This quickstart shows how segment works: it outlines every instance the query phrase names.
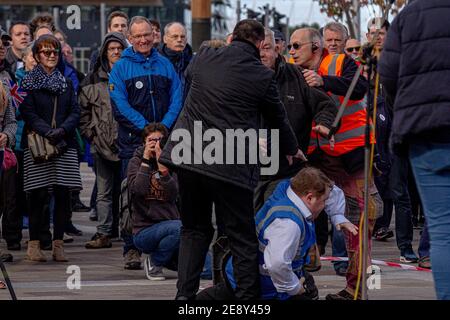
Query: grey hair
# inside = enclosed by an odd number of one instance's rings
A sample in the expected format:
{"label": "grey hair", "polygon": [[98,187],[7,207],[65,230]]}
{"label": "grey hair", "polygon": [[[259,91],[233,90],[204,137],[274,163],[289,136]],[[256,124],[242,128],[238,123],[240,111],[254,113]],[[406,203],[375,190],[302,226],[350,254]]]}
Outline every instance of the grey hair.
{"label": "grey hair", "polygon": [[171,22],[167,24],[164,28],[164,33],[165,35],[169,33],[169,28],[176,24],[178,24],[183,27],[183,28],[186,34],[186,28],[182,23],[174,21],[175,22]]}
{"label": "grey hair", "polygon": [[131,29],[134,24],[139,24],[144,22],[148,24],[152,29],[153,31],[153,27],[150,21],[150,20],[143,16],[134,16],[131,20],[128,27],[128,33],[131,34]]}
{"label": "grey hair", "polygon": [[341,34],[343,37],[343,41],[346,41],[349,37],[348,31],[346,27],[342,24],[337,22],[330,22],[326,24],[323,29],[323,34],[326,30],[330,30],[332,31],[341,33]]}
{"label": "grey hair", "polygon": [[265,32],[265,38],[270,38],[270,41],[272,45],[272,47],[275,47],[275,39],[274,32],[270,29],[266,27],[264,28]]}
{"label": "grey hair", "polygon": [[309,40],[313,43],[314,43],[322,50],[324,46],[323,42],[323,38],[319,30],[312,28],[306,28],[309,34]]}
{"label": "grey hair", "polygon": [[27,46],[23,49],[21,51],[21,59],[23,60],[26,56],[27,55],[31,52],[32,52],[33,44],[34,46],[34,41],[32,42]]}

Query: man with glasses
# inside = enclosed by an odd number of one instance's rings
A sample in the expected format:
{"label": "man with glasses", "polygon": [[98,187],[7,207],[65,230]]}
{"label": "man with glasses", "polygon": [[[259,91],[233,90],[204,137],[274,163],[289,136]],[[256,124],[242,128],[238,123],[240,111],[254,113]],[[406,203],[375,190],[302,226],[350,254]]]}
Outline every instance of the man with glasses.
{"label": "man with glasses", "polygon": [[[153,46],[154,30],[149,20],[141,16],[136,16],[130,21],[128,40],[133,46],[126,48],[123,52],[120,60],[114,65],[109,78],[109,89],[114,116],[118,123],[118,139],[119,157],[122,161],[122,180],[126,177],[128,163],[135,151],[141,144],[142,131],[147,124],[154,122],[161,122],[169,131],[178,117],[182,105],[181,101],[182,91],[180,80],[171,62],[160,55]],[[126,269],[140,269],[140,258],[138,252],[134,246],[132,236],[123,233],[123,238],[125,242],[124,250]]]}
{"label": "man with glasses", "polygon": [[186,88],[184,72],[192,58],[193,55],[191,46],[187,42],[187,34],[186,29],[181,23],[177,22],[171,22],[166,25],[164,29],[164,35],[163,39],[164,43],[159,47],[159,53],[169,59],[172,63],[180,79],[182,85],[183,95],[183,102],[186,95]]}
{"label": "man with glasses", "polygon": [[345,50],[345,54],[355,60],[358,56],[361,46],[360,42],[356,39],[351,38],[346,41]]}
{"label": "man with glasses", "polygon": [[112,222],[118,222],[121,178],[120,174],[121,164],[118,154],[118,149],[116,142],[118,132],[117,125],[112,112],[111,102],[108,90],[108,76],[115,63],[119,60],[122,52],[127,46],[126,40],[122,33],[112,32],[106,35],[93,71],[83,80],[79,97],[81,112],[80,125],[81,133],[89,142],[94,152],[97,189],[97,199],[96,208],[99,219],[97,231],[92,240],[87,242],[85,246],[89,249],[108,248],[112,247],[111,238],[117,226]]}
{"label": "man with glasses", "polygon": [[[365,141],[366,107],[363,100],[367,89],[367,81],[360,76],[341,120],[341,125],[334,138],[334,145],[324,138],[312,132],[308,154],[309,160],[321,169],[343,190],[346,197],[346,216],[355,226],[359,224],[360,214],[363,209],[364,169],[364,147]],[[330,54],[323,46],[322,39],[318,30],[307,28],[296,30],[291,37],[291,44],[297,44],[297,49],[292,45],[290,52],[296,64],[306,68],[303,72],[305,79],[309,86],[323,88],[333,99],[339,108],[350,86],[352,80],[357,70],[357,65],[352,59],[342,54]],[[358,265],[360,250],[358,237],[346,232],[345,240],[349,257],[349,265],[346,273],[347,287],[336,294],[329,294],[326,299],[335,300],[352,300],[355,292],[358,273]],[[369,183],[370,200],[369,213],[369,241],[376,218],[381,215],[382,202],[372,179]],[[375,143],[373,134],[370,134],[370,142]]]}
{"label": "man with glasses", "polygon": [[[315,88],[309,87],[301,73],[301,67],[287,63],[277,47],[274,32],[265,27],[265,39],[259,51],[262,63],[275,72],[275,78],[280,95],[282,101],[286,110],[288,118],[298,142],[301,150],[306,154],[308,148],[311,130],[320,131],[325,137],[329,132],[333,121],[337,113],[337,109],[331,99],[322,91]],[[255,193],[254,199],[256,212],[268,198],[281,180],[292,177],[301,169],[304,167],[305,163],[301,161],[295,161],[291,166],[282,154],[279,158],[279,171],[274,175],[261,175]],[[312,129],[312,121],[314,121],[318,124]]]}

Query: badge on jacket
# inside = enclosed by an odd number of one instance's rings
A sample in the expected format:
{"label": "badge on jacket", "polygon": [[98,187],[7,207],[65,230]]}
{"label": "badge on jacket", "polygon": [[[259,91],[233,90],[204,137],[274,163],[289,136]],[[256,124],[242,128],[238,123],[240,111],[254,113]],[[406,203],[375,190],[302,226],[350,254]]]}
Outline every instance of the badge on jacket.
{"label": "badge on jacket", "polygon": [[142,89],[143,87],[143,83],[141,81],[137,81],[135,84],[135,87],[138,89]]}

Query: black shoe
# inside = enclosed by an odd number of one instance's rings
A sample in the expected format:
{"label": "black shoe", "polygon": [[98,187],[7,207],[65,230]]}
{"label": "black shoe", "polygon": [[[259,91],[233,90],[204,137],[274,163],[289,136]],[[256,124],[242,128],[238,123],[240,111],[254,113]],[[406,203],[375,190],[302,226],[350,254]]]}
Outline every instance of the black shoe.
{"label": "black shoe", "polygon": [[21,250],[21,246],[20,242],[15,242],[13,243],[8,243],[7,245],[7,249],[10,251],[19,251]]}
{"label": "black shoe", "polygon": [[374,237],[377,241],[383,241],[389,239],[387,238],[391,238],[394,236],[393,231],[386,228],[381,228],[375,232]]}
{"label": "black shoe", "polygon": [[347,268],[343,267],[340,267],[335,270],[336,274],[336,275],[344,277],[346,277],[347,273]]}
{"label": "black shoe", "polygon": [[73,223],[69,222],[71,223],[67,225],[65,229],[65,233],[70,236],[81,236],[83,235],[82,231],[77,229],[73,224]]}
{"label": "black shoe", "polygon": [[[326,296],[326,300],[354,300],[354,296],[344,289],[339,292],[335,294],[329,294]],[[357,300],[361,300],[360,294],[358,294],[358,296]]]}
{"label": "black shoe", "polygon": [[90,211],[89,220],[92,221],[98,221],[98,217],[97,212],[96,210],[92,210]]}
{"label": "black shoe", "polygon": [[12,255],[8,253],[6,253],[2,254],[4,253],[0,254],[0,260],[3,262],[11,262],[13,261],[13,257]]}
{"label": "black shoe", "polygon": [[90,207],[85,206],[80,200],[79,200],[75,202],[72,208],[72,211],[75,212],[89,212],[91,210]]}

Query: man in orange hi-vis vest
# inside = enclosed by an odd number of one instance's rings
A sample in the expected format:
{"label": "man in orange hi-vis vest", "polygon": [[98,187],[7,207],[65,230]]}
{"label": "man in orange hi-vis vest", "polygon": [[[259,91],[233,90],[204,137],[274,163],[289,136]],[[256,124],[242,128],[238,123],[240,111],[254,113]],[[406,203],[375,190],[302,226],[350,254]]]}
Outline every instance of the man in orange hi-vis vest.
{"label": "man in orange hi-vis vest", "polygon": [[[366,106],[364,100],[368,85],[367,81],[362,77],[358,81],[341,120],[339,129],[334,136],[334,141],[325,139],[326,132],[312,132],[308,153],[311,163],[323,170],[344,192],[346,199],[346,216],[352,223],[359,225],[364,209],[364,152],[366,113]],[[295,64],[299,65],[304,68],[303,74],[309,86],[322,88],[334,99],[337,109],[342,102],[357,68],[355,62],[344,54],[330,54],[323,44],[323,39],[318,30],[307,28],[295,30],[291,37],[289,48]],[[326,300],[348,300],[353,299],[357,283],[359,258],[360,252],[359,237],[345,232],[345,240],[349,259],[349,263],[346,275],[347,285],[345,289],[335,294],[328,294]],[[382,214],[382,202],[372,179],[369,183],[369,253],[367,258],[370,263],[370,240],[375,221]],[[339,36],[339,29],[335,28],[330,36],[333,50],[339,44],[339,40],[344,41],[345,35]],[[370,139],[371,143],[376,143],[372,131]],[[360,286],[358,298],[360,298],[361,288]]]}

